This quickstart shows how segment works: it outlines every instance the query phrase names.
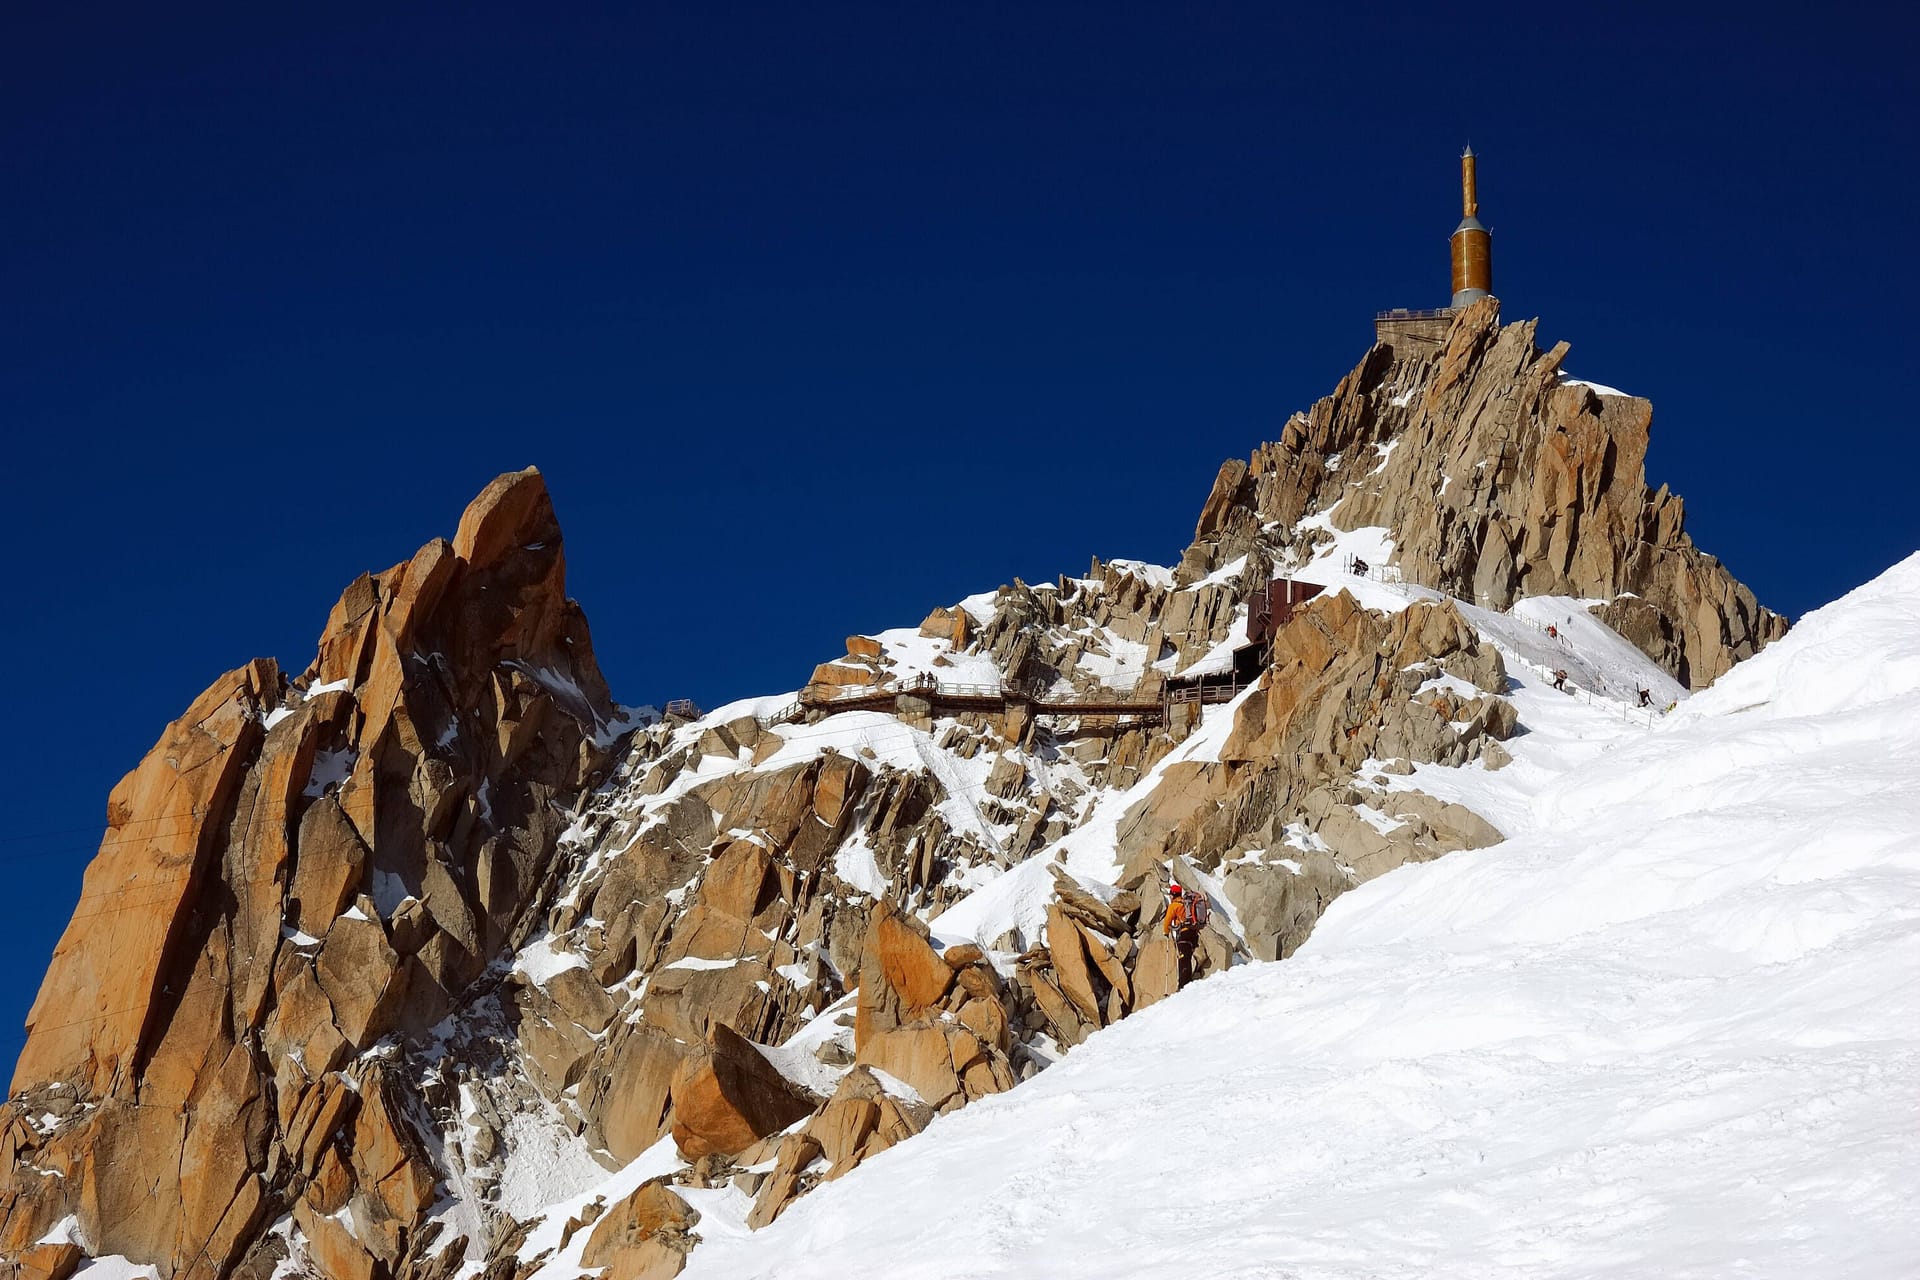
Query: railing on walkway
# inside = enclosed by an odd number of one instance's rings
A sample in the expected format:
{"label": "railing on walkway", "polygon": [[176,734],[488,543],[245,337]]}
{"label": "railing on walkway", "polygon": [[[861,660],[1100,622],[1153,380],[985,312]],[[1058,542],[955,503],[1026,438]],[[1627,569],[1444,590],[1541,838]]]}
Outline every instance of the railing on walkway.
{"label": "railing on walkway", "polygon": [[804,716],[807,708],[804,702],[796,700],[787,704],[775,712],[768,715],[755,717],[763,729],[796,722]]}
{"label": "railing on walkway", "polygon": [[[1559,690],[1595,707],[1618,715],[1629,722],[1651,728],[1672,708],[1657,705],[1639,706],[1637,701],[1639,690],[1637,686],[1630,691],[1613,689],[1599,672],[1589,669],[1587,673],[1594,688],[1572,683]],[[1406,580],[1398,565],[1373,565],[1349,554],[1342,562],[1343,572],[1391,587],[1434,592],[1449,599],[1445,591]],[[1506,611],[1502,616],[1541,632],[1577,661],[1577,655],[1571,643],[1555,624],[1539,622],[1521,613]],[[1516,660],[1544,678],[1550,688],[1554,668],[1534,663],[1516,655]]]}
{"label": "railing on walkway", "polygon": [[1407,582],[1399,565],[1385,564],[1375,565],[1350,554],[1343,558],[1342,571],[1350,576],[1360,577],[1384,585],[1395,586],[1418,585]]}
{"label": "railing on walkway", "polygon": [[1376,313],[1376,321],[1451,319],[1457,312],[1451,307],[1428,309],[1393,309]]}
{"label": "railing on walkway", "polygon": [[1140,717],[1164,721],[1174,705],[1216,705],[1230,702],[1259,677],[1232,672],[1171,678],[1156,687],[1139,687],[1139,673],[1122,673],[1107,680],[1131,679],[1137,682],[1130,687],[1108,683],[1091,689],[1032,684],[945,682],[927,672],[876,686],[847,686],[828,692],[803,690],[798,705],[802,714],[810,712],[829,714],[858,709],[892,709],[901,696],[923,699],[936,709],[1003,711],[1019,705],[1035,715],[1087,718],[1104,717]]}
{"label": "railing on walkway", "polygon": [[[1598,671],[1588,671],[1593,688],[1573,683],[1556,690],[1576,697],[1588,705],[1615,713],[1632,723],[1651,728],[1677,703],[1664,707],[1654,704],[1643,706],[1637,704],[1638,686],[1632,692],[1633,702],[1628,701],[1626,691],[1615,691]],[[1506,616],[1540,632],[1577,660],[1577,655],[1570,641],[1556,624],[1543,623],[1521,614],[1510,613]],[[1519,661],[1543,677],[1551,689],[1554,670],[1520,657]],[[1574,679],[1569,673],[1569,683]]]}
{"label": "railing on walkway", "polygon": [[1174,692],[1110,686],[1056,691],[1052,685],[994,683],[946,682],[927,672],[876,686],[846,686],[827,693],[803,690],[799,705],[806,711],[830,713],[891,705],[901,696],[920,698],[939,708],[965,710],[1003,710],[1016,705],[1027,707],[1032,714],[1056,716],[1140,716],[1163,717],[1169,702],[1194,700]]}

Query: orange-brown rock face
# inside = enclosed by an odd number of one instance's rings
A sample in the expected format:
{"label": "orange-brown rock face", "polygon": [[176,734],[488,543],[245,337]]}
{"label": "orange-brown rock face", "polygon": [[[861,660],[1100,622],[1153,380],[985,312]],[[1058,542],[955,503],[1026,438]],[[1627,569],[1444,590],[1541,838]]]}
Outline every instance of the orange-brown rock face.
{"label": "orange-brown rock face", "polygon": [[924,925],[883,903],[873,916],[862,962],[856,1020],[857,1060],[909,1085],[925,1104],[939,1111],[1011,1087],[1014,1082],[1005,1034],[1007,1015],[989,966],[961,950],[949,960],[931,946]]}
{"label": "orange-brown rock face", "polygon": [[699,1218],[698,1212],[662,1184],[651,1181],[611,1208],[595,1226],[580,1259],[584,1268],[606,1267],[602,1280],[669,1280],[684,1268],[689,1235]]}
{"label": "orange-brown rock face", "polygon": [[[86,871],[79,908],[56,948],[51,970],[29,1015],[30,1038],[14,1072],[13,1090],[45,1080],[66,1078],[96,1094],[106,1092],[119,1076],[137,1071],[136,1055],[151,1026],[163,961],[184,923],[183,905],[195,896],[210,863],[218,821],[209,824],[204,815],[231,815],[249,757],[262,742],[261,708],[279,697],[279,672],[269,660],[221,676],[167,732],[146,759],[115,788],[108,802],[108,828],[99,854]],[[310,737],[286,757],[291,766],[302,753],[312,762]]]}
{"label": "orange-brown rock face", "polygon": [[753,1046],[723,1024],[715,1024],[707,1051],[686,1061],[671,1084],[671,1096],[675,1119],[671,1130],[678,1149],[689,1160],[712,1154],[735,1155],[755,1142],[788,1126],[813,1111],[813,1101],[797,1091]]}
{"label": "orange-brown rock face", "polygon": [[[281,1214],[317,1225],[347,1213],[351,1234],[315,1226],[308,1237],[342,1274],[395,1274],[434,1199],[437,1170],[371,1050],[382,1038],[417,1033],[436,1022],[493,957],[533,928],[560,827],[552,800],[577,794],[600,763],[614,712],[579,607],[566,598],[561,536],[542,478],[533,469],[497,478],[462,516],[455,542],[431,542],[406,563],[352,583],[331,612],[313,666],[290,682],[267,660],[219,677],[111,793],[106,834],[29,1018],[28,1036],[0,1122],[0,1256],[14,1257],[69,1213],[94,1253],[122,1253],[182,1276],[222,1276]],[[48,1128],[22,1122],[45,1113],[65,1118]]]}

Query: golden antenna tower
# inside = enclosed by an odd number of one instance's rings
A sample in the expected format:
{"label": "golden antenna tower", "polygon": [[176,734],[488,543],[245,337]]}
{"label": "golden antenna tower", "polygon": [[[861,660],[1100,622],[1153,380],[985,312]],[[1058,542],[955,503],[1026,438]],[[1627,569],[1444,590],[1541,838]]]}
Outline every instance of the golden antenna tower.
{"label": "golden antenna tower", "polygon": [[1491,234],[1478,219],[1476,156],[1469,145],[1461,157],[1462,198],[1463,218],[1451,238],[1452,295],[1451,306],[1458,309],[1491,294]]}

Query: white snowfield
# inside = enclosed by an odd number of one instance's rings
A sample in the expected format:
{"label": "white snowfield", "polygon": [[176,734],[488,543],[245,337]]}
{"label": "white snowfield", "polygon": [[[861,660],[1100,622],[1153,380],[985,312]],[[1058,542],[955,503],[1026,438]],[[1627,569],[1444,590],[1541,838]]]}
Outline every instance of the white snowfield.
{"label": "white snowfield", "polygon": [[[1193,1277],[1229,1278],[1566,1277],[1915,1277],[1920,1259],[1920,554],[1825,609],[1650,730],[1620,724],[1610,749],[1563,750],[1544,724],[1540,751],[1474,783],[1502,812],[1506,843],[1395,871],[1340,898],[1293,960],[1233,969],[1099,1033],[1032,1082],[935,1121],[926,1133],[814,1191],[763,1232],[738,1233],[717,1202],[686,1277]],[[1540,691],[1529,702],[1568,709],[1570,725],[1607,720],[1599,710]]]}

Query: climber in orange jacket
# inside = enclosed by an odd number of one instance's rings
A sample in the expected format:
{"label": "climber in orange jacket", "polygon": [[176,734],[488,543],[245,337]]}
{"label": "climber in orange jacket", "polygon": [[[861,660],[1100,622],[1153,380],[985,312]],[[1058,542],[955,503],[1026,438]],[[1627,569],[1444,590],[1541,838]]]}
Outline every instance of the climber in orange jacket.
{"label": "climber in orange jacket", "polygon": [[1177,882],[1169,885],[1167,909],[1163,923],[1163,935],[1173,939],[1178,959],[1178,984],[1183,987],[1192,975],[1192,957],[1209,912],[1210,903],[1205,894],[1186,894]]}

